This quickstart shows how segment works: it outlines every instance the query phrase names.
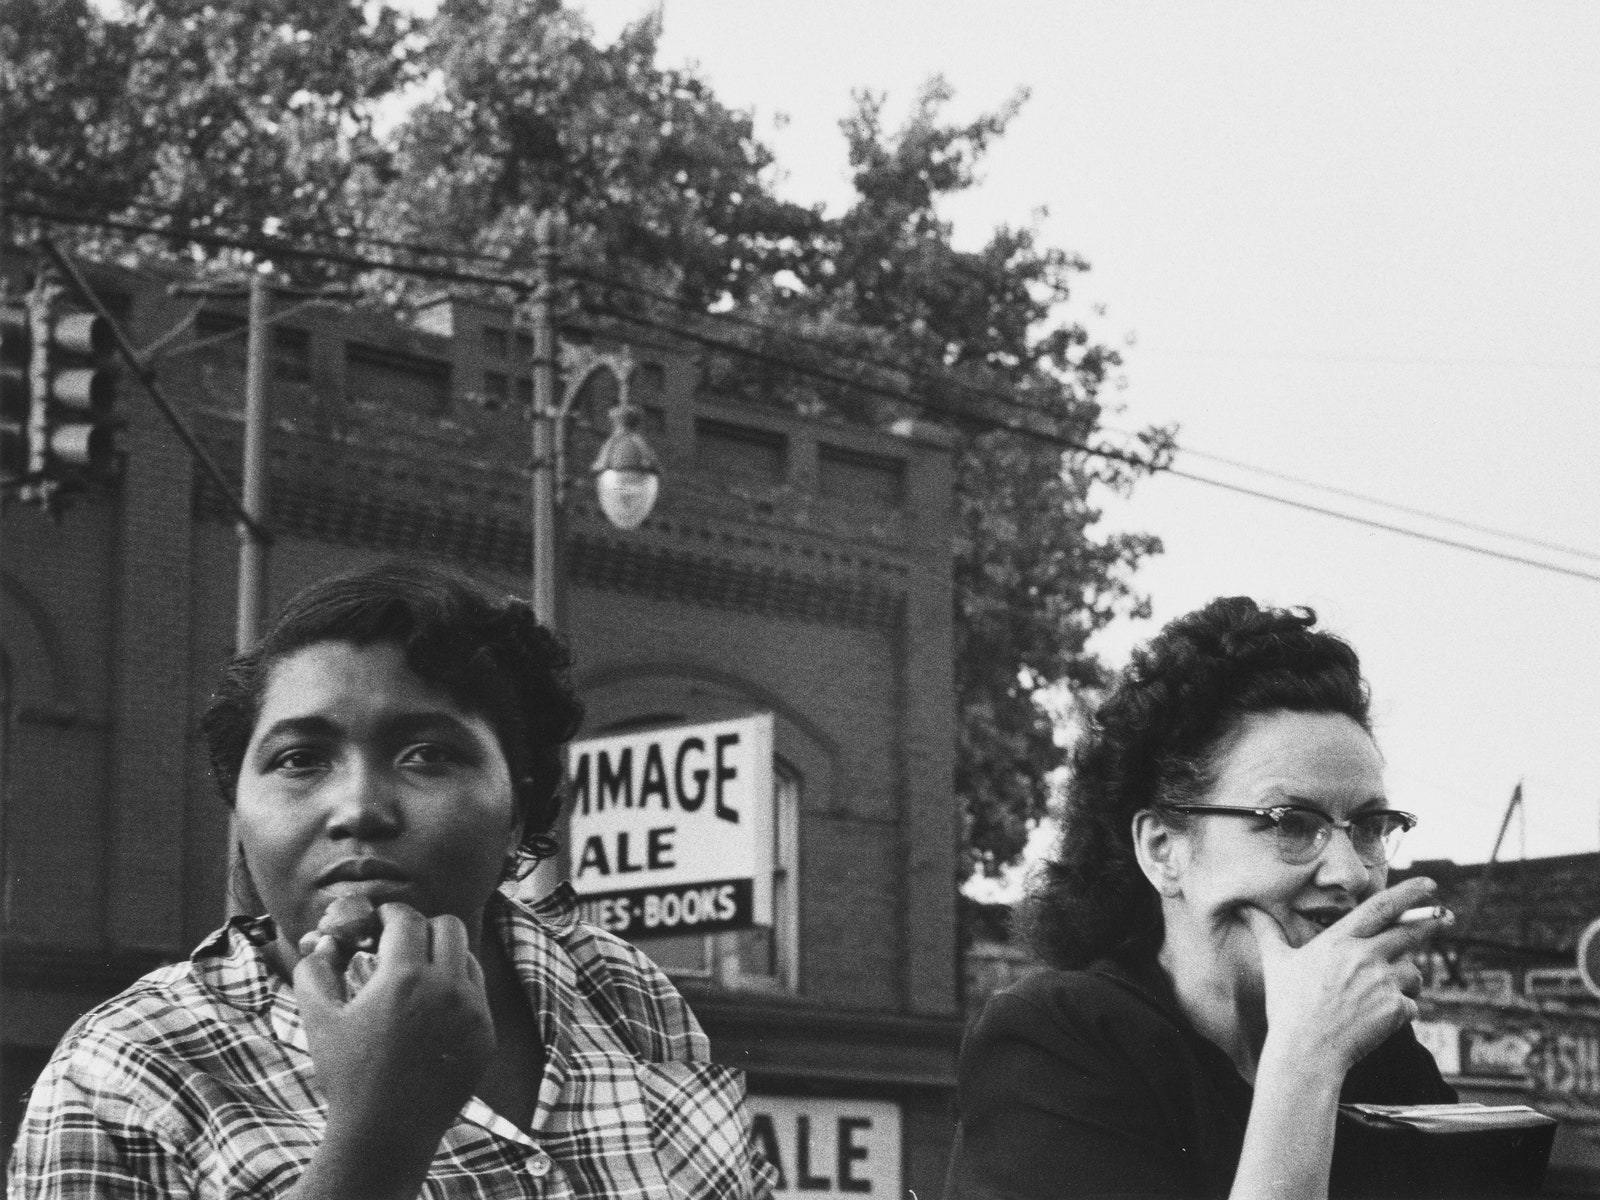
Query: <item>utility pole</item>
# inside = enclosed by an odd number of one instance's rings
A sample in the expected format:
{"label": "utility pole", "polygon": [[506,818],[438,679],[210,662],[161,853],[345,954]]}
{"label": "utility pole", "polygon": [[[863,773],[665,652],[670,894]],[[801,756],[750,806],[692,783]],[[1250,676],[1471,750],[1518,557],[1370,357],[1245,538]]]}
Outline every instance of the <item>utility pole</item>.
{"label": "utility pole", "polygon": [[559,630],[557,605],[559,568],[556,460],[556,442],[561,433],[557,423],[561,420],[556,385],[556,341],[552,309],[556,255],[554,216],[546,210],[536,224],[535,283],[529,306],[533,343],[532,370],[533,396],[531,459],[532,603],[537,620],[552,630]]}
{"label": "utility pole", "polygon": [[270,360],[270,331],[268,325],[269,285],[260,272],[254,272],[249,281],[247,360],[242,458],[242,504],[251,522],[240,521],[236,526],[239,547],[236,646],[240,651],[252,646],[260,633],[266,602],[268,545],[256,532],[265,525],[268,504],[267,421],[267,376]]}
{"label": "utility pole", "polygon": [[177,285],[168,290],[175,295],[222,299],[248,299],[248,317],[240,498],[233,506],[238,519],[236,526],[239,546],[235,635],[235,650],[245,650],[259,637],[266,609],[270,536],[266,523],[269,506],[269,462],[268,381],[271,365],[271,301],[276,294],[311,300],[351,299],[359,294],[347,289],[298,289],[275,285],[260,272],[253,272],[247,285]]}
{"label": "utility pole", "polygon": [[236,526],[239,547],[238,556],[235,635],[234,651],[244,651],[259,637],[266,600],[268,537],[266,533],[268,410],[267,381],[271,358],[270,305],[274,287],[260,272],[253,272],[245,288],[234,285],[179,285],[170,289],[172,294],[217,299],[247,298],[247,339],[241,474],[242,487]]}

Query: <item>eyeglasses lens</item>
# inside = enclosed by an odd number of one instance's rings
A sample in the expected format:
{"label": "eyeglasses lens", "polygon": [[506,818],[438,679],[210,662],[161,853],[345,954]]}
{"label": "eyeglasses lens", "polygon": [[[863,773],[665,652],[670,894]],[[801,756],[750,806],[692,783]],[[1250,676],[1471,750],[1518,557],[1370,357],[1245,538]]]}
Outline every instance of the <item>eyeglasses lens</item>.
{"label": "eyeglasses lens", "polygon": [[[1374,866],[1387,862],[1393,857],[1407,829],[1403,820],[1388,814],[1374,814],[1369,818],[1365,818],[1351,831],[1357,839],[1357,849],[1363,860]],[[1363,847],[1363,840],[1370,846],[1370,850]]]}
{"label": "eyeglasses lens", "polygon": [[1286,861],[1297,864],[1308,862],[1318,854],[1329,839],[1332,829],[1330,822],[1319,814],[1298,810],[1291,810],[1281,814],[1276,825],[1280,852]]}
{"label": "eyeglasses lens", "polygon": [[[1330,819],[1321,814],[1303,810],[1291,810],[1282,814],[1277,823],[1279,849],[1286,861],[1297,864],[1308,862],[1319,854],[1329,841],[1334,827]],[[1406,831],[1404,820],[1389,813],[1370,813],[1355,820],[1349,830],[1353,847],[1359,859],[1369,867],[1382,865],[1391,859]]]}

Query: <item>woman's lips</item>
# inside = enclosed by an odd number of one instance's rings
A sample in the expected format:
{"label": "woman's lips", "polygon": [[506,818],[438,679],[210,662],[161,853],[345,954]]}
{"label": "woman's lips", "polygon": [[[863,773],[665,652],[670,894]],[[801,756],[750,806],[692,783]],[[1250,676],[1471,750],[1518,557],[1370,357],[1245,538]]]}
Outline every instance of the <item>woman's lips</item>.
{"label": "woman's lips", "polygon": [[324,886],[339,883],[367,882],[385,880],[393,882],[407,882],[407,873],[395,864],[376,856],[362,855],[339,860],[317,877],[317,885]]}
{"label": "woman's lips", "polygon": [[318,878],[318,886],[326,893],[336,897],[360,897],[376,905],[386,899],[394,898],[407,894],[410,888],[410,879],[398,866],[385,860],[369,856],[360,856],[346,859],[334,864]]}

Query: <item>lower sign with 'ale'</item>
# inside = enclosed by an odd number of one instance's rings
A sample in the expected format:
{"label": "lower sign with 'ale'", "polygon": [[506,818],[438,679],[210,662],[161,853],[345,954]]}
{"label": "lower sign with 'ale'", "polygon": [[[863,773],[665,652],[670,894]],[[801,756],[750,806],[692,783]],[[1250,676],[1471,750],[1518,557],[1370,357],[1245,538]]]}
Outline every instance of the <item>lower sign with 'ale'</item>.
{"label": "lower sign with 'ale'", "polygon": [[810,1200],[827,1200],[832,1197],[878,1197],[884,1200],[902,1200],[902,1138],[900,1105],[889,1101],[802,1097],[785,1097],[751,1094],[748,1103],[752,1116],[752,1137],[776,1172],[775,1192],[778,1196],[797,1195]]}

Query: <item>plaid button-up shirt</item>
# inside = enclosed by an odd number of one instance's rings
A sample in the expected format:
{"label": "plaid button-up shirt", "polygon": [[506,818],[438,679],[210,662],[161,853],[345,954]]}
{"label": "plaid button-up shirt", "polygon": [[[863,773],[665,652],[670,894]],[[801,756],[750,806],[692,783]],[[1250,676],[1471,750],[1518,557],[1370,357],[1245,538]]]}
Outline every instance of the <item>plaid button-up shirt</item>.
{"label": "plaid button-up shirt", "polygon": [[[293,1187],[321,1141],[326,1114],[293,990],[271,970],[261,950],[276,936],[270,918],[238,918],[203,942],[186,963],[160,968],[79,1020],[66,1035],[35,1087],[11,1160],[8,1192],[15,1198],[273,1197]],[[531,1127],[522,1131],[474,1096],[441,1140],[421,1195],[430,1199],[766,1197],[774,1174],[752,1143],[741,1072],[709,1062],[708,1041],[678,991],[647,958],[619,939],[576,921],[572,892],[564,887],[533,908],[498,894],[486,910],[485,936],[498,936],[510,952],[539,1025],[547,1057]]]}

